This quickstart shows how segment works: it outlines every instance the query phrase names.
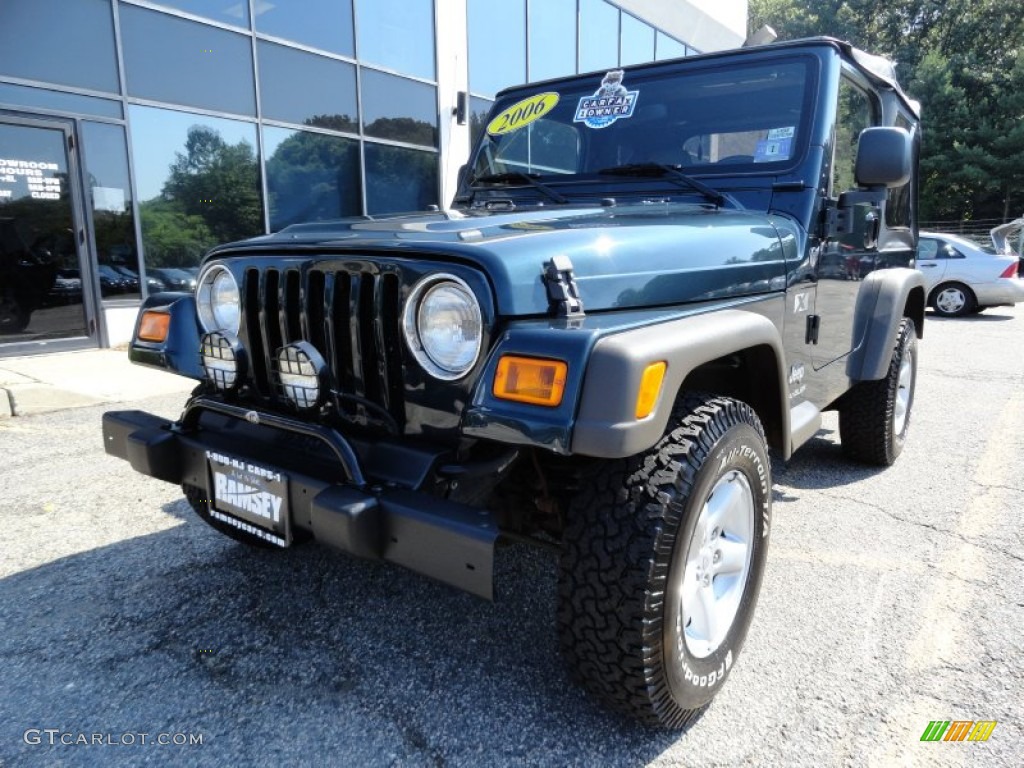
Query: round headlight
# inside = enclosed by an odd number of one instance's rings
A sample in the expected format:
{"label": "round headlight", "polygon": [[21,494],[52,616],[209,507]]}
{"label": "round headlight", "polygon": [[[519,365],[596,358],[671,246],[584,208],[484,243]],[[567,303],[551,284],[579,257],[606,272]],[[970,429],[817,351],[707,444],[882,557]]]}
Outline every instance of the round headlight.
{"label": "round headlight", "polygon": [[196,303],[200,321],[205,331],[225,330],[234,334],[238,333],[240,322],[240,296],[238,286],[231,272],[222,265],[216,264],[209,267],[200,275],[196,290]]}
{"label": "round headlight", "polygon": [[435,377],[444,380],[454,380],[464,375],[473,367],[481,351],[483,322],[480,306],[472,290],[464,281],[451,275],[431,275],[415,287],[406,304],[403,323],[407,344],[422,367]]}

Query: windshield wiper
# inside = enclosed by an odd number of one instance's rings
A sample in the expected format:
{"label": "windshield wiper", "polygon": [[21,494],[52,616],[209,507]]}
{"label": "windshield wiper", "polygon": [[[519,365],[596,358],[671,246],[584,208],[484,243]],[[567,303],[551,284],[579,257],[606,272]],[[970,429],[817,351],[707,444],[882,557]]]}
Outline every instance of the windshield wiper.
{"label": "windshield wiper", "polygon": [[522,182],[535,188],[557,203],[566,204],[570,202],[568,198],[535,179],[540,174],[530,174],[522,172],[503,172],[488,174],[471,179],[469,187],[474,187],[478,184],[489,185]]}
{"label": "windshield wiper", "polygon": [[667,177],[676,182],[681,186],[690,188],[701,193],[714,202],[718,206],[723,208],[727,202],[737,209],[744,209],[743,205],[730,195],[723,193],[680,171],[681,166],[650,162],[644,163],[624,164],[598,170],[598,174],[605,175],[610,175],[644,177]]}

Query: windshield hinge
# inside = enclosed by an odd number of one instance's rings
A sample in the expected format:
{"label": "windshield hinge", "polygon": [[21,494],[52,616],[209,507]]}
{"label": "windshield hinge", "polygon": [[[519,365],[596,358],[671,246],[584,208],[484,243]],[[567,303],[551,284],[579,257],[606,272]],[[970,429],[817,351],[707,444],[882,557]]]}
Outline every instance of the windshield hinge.
{"label": "windshield hinge", "polygon": [[572,263],[568,256],[559,255],[544,264],[543,278],[546,285],[549,301],[556,315],[560,317],[580,317],[584,315],[583,305],[574,276]]}

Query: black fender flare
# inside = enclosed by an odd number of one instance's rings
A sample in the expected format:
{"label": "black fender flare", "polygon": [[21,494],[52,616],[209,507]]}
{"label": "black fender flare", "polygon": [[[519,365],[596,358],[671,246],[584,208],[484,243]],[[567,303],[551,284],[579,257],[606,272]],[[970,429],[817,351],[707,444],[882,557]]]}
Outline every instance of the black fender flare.
{"label": "black fender flare", "polygon": [[914,321],[918,338],[923,338],[925,300],[925,283],[923,275],[917,269],[891,268],[873,272],[864,278],[858,295],[854,318],[855,338],[861,341],[847,359],[847,374],[853,382],[883,379],[887,373],[900,324],[905,316]]}
{"label": "black fender flare", "polygon": [[[604,458],[621,458],[634,455],[653,446],[665,432],[675,400],[689,374],[703,364],[756,347],[766,347],[774,354],[775,366],[762,374],[777,378],[779,430],[789,446],[790,416],[782,339],[779,329],[769,317],[752,311],[725,309],[633,329],[602,337],[592,350],[585,374],[577,419],[574,426],[571,444],[571,453]],[[664,381],[653,412],[644,419],[636,419],[635,408],[642,375],[647,366],[660,360],[667,363]]]}

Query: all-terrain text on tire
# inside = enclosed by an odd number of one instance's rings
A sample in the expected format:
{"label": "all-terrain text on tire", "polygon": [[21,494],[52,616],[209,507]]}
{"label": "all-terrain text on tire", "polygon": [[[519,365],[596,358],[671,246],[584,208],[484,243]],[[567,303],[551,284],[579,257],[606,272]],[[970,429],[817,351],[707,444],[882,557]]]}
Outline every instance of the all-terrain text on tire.
{"label": "all-terrain text on tire", "polygon": [[771,455],[783,462],[820,430],[823,411],[838,410],[843,449],[853,459],[888,466],[908,440],[926,302],[923,277],[915,268],[919,110],[895,82],[893,65],[830,38],[818,38],[628,67],[511,88],[499,94],[445,210],[292,225],[280,233],[215,248],[202,261],[195,292],[155,294],[144,303],[129,354],[134,362],[194,378],[199,384],[175,422],[140,411],[108,411],[102,424],[106,449],[146,475],[182,486],[193,510],[214,529],[248,545],[296,548],[309,538],[361,558],[386,560],[484,598],[493,597],[494,548],[507,539],[559,550],[558,638],[569,672],[602,703],[648,724],[677,729],[693,723],[732,674],[751,626],[766,563],[771,525]]}

